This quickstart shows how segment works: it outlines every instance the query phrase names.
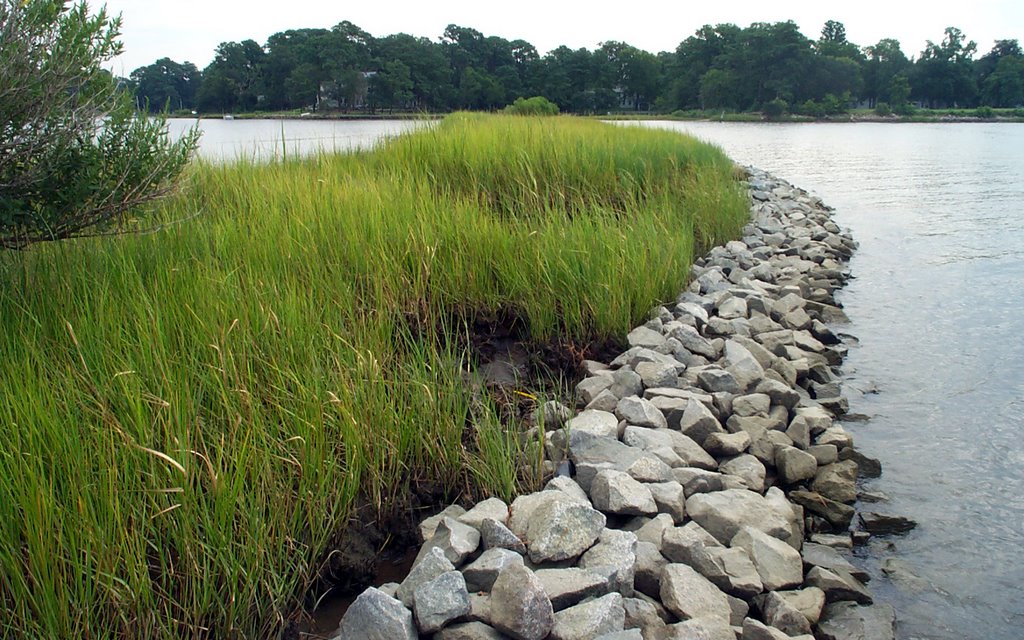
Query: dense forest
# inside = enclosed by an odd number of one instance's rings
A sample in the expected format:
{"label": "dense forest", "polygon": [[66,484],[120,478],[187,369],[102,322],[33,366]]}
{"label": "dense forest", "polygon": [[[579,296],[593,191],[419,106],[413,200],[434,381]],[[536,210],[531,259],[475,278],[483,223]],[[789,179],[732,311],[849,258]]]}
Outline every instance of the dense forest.
{"label": "dense forest", "polygon": [[843,23],[828,20],[816,41],[804,36],[795,22],[706,25],[680,43],[674,52],[649,53],[623,42],[607,41],[594,50],[559,47],[542,56],[530,42],[485,35],[471,28],[450,24],[438,41],[402,33],[377,38],[346,20],[330,29],[300,29],[274,33],[263,46],[252,40],[222,43],[206,69],[164,58],[132,72],[129,81],[142,108],[212,112],[307,110],[443,112],[458,109],[497,109],[525,96],[544,96],[567,112],[586,113],[710,110],[788,112],[819,116],[844,111],[854,104],[904,114],[915,104],[927,107],[1020,107],[1024,102],[1024,54],[1017,40],[1000,40],[983,56],[959,29],[949,26],[938,43],[928,41],[922,51],[909,59],[896,39],[885,39],[866,47],[848,41]]}

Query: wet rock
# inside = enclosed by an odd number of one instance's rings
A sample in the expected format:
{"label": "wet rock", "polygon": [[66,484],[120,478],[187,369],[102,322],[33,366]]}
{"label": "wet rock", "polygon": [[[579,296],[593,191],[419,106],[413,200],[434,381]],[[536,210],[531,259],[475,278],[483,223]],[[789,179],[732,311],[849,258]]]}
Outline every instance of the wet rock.
{"label": "wet rock", "polygon": [[419,636],[413,621],[413,613],[397,599],[390,597],[371,587],[365,590],[349,607],[341,621],[336,640],[417,640]]}
{"label": "wet rock", "polygon": [[446,516],[437,527],[433,536],[422,547],[417,557],[416,562],[423,558],[433,548],[440,548],[456,568],[462,564],[469,555],[476,551],[480,542],[480,533],[477,529]]}
{"label": "wet rock", "polygon": [[483,552],[476,560],[462,569],[463,574],[467,588],[472,591],[489,591],[501,570],[510,564],[523,564],[522,556],[512,551],[506,549],[494,548]]}
{"label": "wet rock", "polygon": [[809,587],[804,589],[789,591],[777,591],[778,595],[784,599],[789,605],[801,612],[811,625],[817,624],[826,602],[825,593],[820,589],[816,587]]}
{"label": "wet rock", "polygon": [[880,461],[865,455],[856,450],[852,447],[848,447],[841,452],[839,456],[840,460],[856,462],[859,477],[872,478],[880,477],[882,473],[882,469]]}
{"label": "wet rock", "polygon": [[751,526],[775,537],[788,539],[791,531],[787,515],[779,510],[777,506],[755,492],[743,489],[732,489],[713,493],[691,495],[687,500],[686,507],[687,514],[702,527],[722,543],[728,543],[743,526]]}
{"label": "wet rock", "polygon": [[503,523],[486,517],[482,522],[480,527],[482,544],[483,549],[507,549],[522,555],[526,555],[526,548],[524,543]]}
{"label": "wet rock", "polygon": [[434,635],[434,640],[502,640],[503,636],[496,630],[492,627],[480,622],[469,622],[446,627]]}
{"label": "wet rock", "polygon": [[795,447],[780,446],[775,452],[775,465],[784,484],[793,484],[814,478],[818,467],[816,458],[812,455]]}
{"label": "wet rock", "polygon": [[700,618],[704,616],[724,618],[727,622],[730,610],[727,596],[707,579],[685,564],[669,564],[664,569],[661,582],[661,601],[667,609],[682,619]]}
{"label": "wet rock", "polygon": [[724,461],[719,466],[719,471],[724,474],[738,477],[749,490],[760,493],[765,490],[766,467],[753,455],[744,454]]}
{"label": "wet rock", "polygon": [[612,470],[603,470],[596,475],[591,488],[591,499],[595,507],[603,512],[621,515],[653,515],[657,513],[657,506],[651,493],[648,488],[625,473]]}
{"label": "wet rock", "polygon": [[618,593],[611,593],[601,597],[563,610],[555,614],[555,622],[551,631],[550,640],[588,640],[606,634],[623,631],[625,620],[625,613],[622,596]]}
{"label": "wet rock", "polygon": [[827,602],[852,601],[862,604],[870,604],[874,601],[872,595],[863,584],[849,573],[840,569],[834,571],[815,566],[807,572],[805,583],[808,587],[815,587],[823,591]]}
{"label": "wet rock", "polygon": [[850,503],[855,501],[857,497],[856,479],[857,475],[857,463],[850,461],[843,461],[820,467],[817,472],[811,484],[811,489],[825,497],[839,502]]}
{"label": "wet rock", "polygon": [[517,640],[542,640],[548,636],[554,624],[554,613],[551,603],[540,582],[530,570],[522,566],[510,565],[500,573],[492,588],[491,596],[490,621],[495,628]]}
{"label": "wet rock", "polygon": [[492,519],[502,523],[507,522],[509,509],[507,504],[503,501],[497,498],[489,498],[478,503],[468,511],[457,518],[458,521],[473,527],[479,530],[484,519]]}
{"label": "wet rock", "polygon": [[811,535],[811,542],[836,549],[852,549],[852,539],[850,533],[838,534],[827,534],[820,533]]}
{"label": "wet rock", "polygon": [[811,626],[806,617],[776,592],[771,592],[758,597],[757,602],[767,624],[780,630],[791,636],[797,636],[811,633]]}
{"label": "wet rock", "polygon": [[799,585],[803,582],[803,565],[800,553],[788,544],[757,529],[745,525],[733,538],[730,543],[732,547],[742,549],[751,560],[766,591],[773,591]]}
{"label": "wet rock", "polygon": [[[414,615],[419,630],[424,633],[434,633],[454,619],[469,613],[470,605],[468,590],[462,573],[451,570],[416,588],[414,600]],[[516,556],[521,561],[521,556]]]}
{"label": "wet rock", "polygon": [[894,609],[885,603],[871,606],[860,606],[847,602],[838,602],[826,606],[818,626],[819,638],[823,640],[894,640],[896,619]]}
{"label": "wet rock", "polygon": [[587,598],[604,594],[610,590],[608,577],[575,567],[569,568],[539,569],[534,573],[549,598],[554,610],[557,611],[573,605]]}
{"label": "wet rock", "polygon": [[853,507],[830,499],[813,492],[798,490],[793,490],[788,494],[791,501],[824,518],[834,527],[841,530],[848,527],[855,512]]}
{"label": "wet rock", "polygon": [[441,575],[455,570],[455,567],[440,547],[432,547],[416,561],[409,573],[396,590],[395,595],[404,605],[411,608],[414,603],[415,592],[417,588]]}
{"label": "wet rock", "polygon": [[617,530],[606,529],[601,532],[598,542],[583,554],[579,562],[580,568],[608,577],[610,589],[628,597],[633,595],[636,558],[637,539],[635,533]]}
{"label": "wet rock", "polygon": [[567,427],[570,432],[584,432],[598,437],[614,439],[618,437],[618,418],[612,413],[596,410],[585,410],[567,422]]}
{"label": "wet rock", "polygon": [[657,429],[668,429],[668,423],[663,413],[656,408],[651,401],[635,396],[629,396],[621,399],[617,406],[616,415],[628,424]]}
{"label": "wet rock", "polygon": [[916,527],[916,522],[905,517],[883,514],[875,512],[862,511],[858,515],[863,528],[873,535],[903,535]]}
{"label": "wet rock", "polygon": [[530,560],[535,563],[560,561],[576,557],[590,547],[601,533],[606,522],[605,515],[591,507],[564,499],[547,501],[535,509],[527,526],[525,538]]}

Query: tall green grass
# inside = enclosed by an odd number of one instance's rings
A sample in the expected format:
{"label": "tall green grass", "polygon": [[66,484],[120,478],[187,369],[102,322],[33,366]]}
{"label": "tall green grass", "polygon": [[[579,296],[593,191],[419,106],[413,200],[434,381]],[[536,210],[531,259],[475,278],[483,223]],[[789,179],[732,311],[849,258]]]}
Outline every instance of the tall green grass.
{"label": "tall green grass", "polygon": [[500,311],[520,317],[534,340],[563,337],[582,342],[625,333],[658,301],[671,298],[684,284],[694,249],[735,235],[746,219],[745,200],[721,151],[675,134],[565,118],[482,117],[461,114],[421,132],[393,140],[374,151],[261,164],[195,165],[184,193],[162,205],[157,217],[175,221],[201,210],[201,217],[154,234],[79,241],[0,256],[0,631],[0,637],[86,638],[265,637],[278,633],[297,608],[357,506],[371,505],[360,517],[394,507],[419,481],[509,498],[521,487],[523,460],[514,428],[500,423],[492,403],[473,399],[462,374],[470,361],[457,336],[472,318]]}

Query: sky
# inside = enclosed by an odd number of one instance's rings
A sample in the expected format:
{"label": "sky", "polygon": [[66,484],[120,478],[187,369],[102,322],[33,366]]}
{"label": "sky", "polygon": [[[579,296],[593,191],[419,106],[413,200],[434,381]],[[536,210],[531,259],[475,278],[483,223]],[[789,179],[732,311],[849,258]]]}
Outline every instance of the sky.
{"label": "sky", "polygon": [[[296,28],[328,28],[346,19],[377,37],[403,32],[436,40],[451,23],[512,40],[520,38],[532,43],[542,55],[560,45],[593,49],[606,40],[623,41],[650,52],[670,51],[704,24],[733,23],[746,28],[751,22],[795,21],[806,36],[816,40],[826,19],[844,23],[849,40],[864,47],[885,38],[896,38],[908,56],[915,56],[924,48],[926,40],[941,41],[945,27],[956,26],[978,44],[979,56],[989,51],[995,39],[1024,39],[1024,0],[934,0],[924,3],[895,0],[860,0],[840,3],[817,0],[730,0],[726,1],[652,0],[608,3],[613,9],[604,9],[601,2],[561,2],[557,0],[518,0],[514,2],[479,0],[444,0],[408,2],[397,0],[349,2],[309,0],[105,0],[109,12],[123,15],[122,38],[126,52],[108,66],[118,75],[125,75],[164,56],[180,62],[191,61],[202,69],[212,60],[216,46],[222,42],[252,39],[263,45],[272,33]],[[103,0],[90,0],[89,7],[98,8]]]}

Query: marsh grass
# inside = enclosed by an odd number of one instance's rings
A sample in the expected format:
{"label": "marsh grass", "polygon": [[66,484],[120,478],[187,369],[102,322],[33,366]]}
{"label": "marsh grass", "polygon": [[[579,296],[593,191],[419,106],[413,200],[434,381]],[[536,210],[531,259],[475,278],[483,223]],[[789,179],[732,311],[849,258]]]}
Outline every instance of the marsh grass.
{"label": "marsh grass", "polygon": [[522,488],[524,458],[514,426],[501,424],[494,403],[468,393],[464,373],[472,360],[457,337],[474,315],[512,311],[538,342],[561,336],[581,343],[623,333],[683,287],[694,250],[736,235],[747,209],[728,160],[716,149],[669,132],[624,128],[569,118],[488,117],[458,114],[430,129],[392,140],[375,151],[258,163],[195,164],[186,190],[155,213],[171,221],[203,211],[198,219],[154,234],[78,241],[0,256],[0,604],[0,637],[267,637],[280,632],[323,567],[357,504],[380,512],[396,507],[420,482],[509,498]]}

